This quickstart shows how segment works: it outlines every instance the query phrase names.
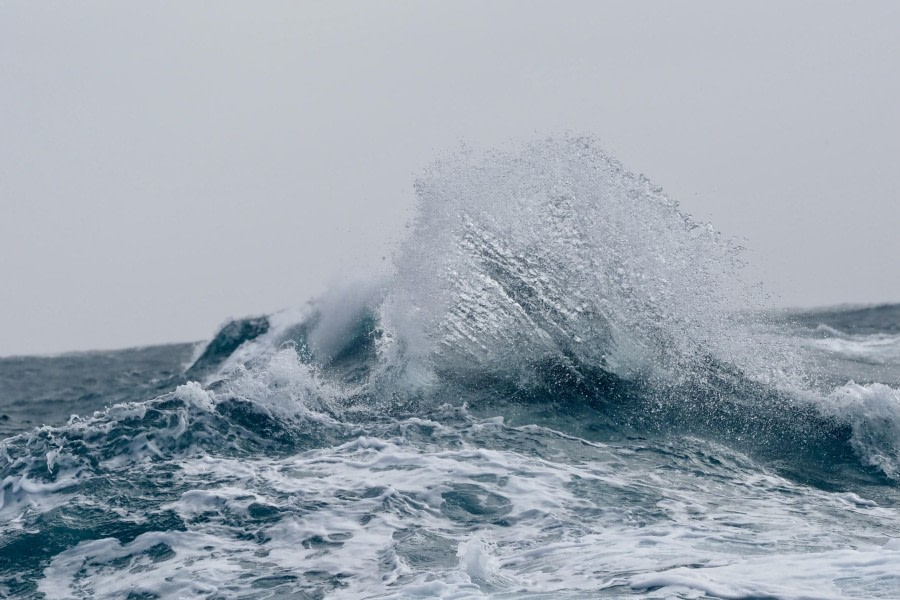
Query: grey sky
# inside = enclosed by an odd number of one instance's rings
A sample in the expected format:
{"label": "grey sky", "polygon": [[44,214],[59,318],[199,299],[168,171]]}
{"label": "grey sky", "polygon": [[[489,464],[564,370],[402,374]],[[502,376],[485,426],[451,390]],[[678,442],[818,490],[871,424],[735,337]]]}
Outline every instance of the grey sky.
{"label": "grey sky", "polygon": [[298,305],[344,274],[378,268],[412,212],[414,174],[462,140],[481,147],[567,130],[594,135],[631,169],[648,175],[691,213],[746,241],[752,276],[765,279],[782,304],[900,301],[900,3],[894,2],[488,2],[23,3],[0,3],[0,355],[136,345],[207,338],[225,318]]}

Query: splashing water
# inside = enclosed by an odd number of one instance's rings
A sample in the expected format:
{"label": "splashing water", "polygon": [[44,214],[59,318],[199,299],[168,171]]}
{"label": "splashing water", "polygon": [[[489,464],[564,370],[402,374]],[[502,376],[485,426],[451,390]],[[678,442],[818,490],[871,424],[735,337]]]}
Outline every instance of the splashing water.
{"label": "splashing water", "polygon": [[709,354],[730,360],[740,349],[732,333],[735,301],[749,302],[751,295],[735,275],[740,266],[738,248],[722,239],[711,226],[694,222],[645,178],[628,173],[619,163],[598,150],[590,139],[567,139],[530,145],[516,154],[461,155],[439,164],[416,185],[422,203],[412,236],[404,245],[385,307],[386,319],[395,326],[409,356],[443,370],[519,371],[550,359],[572,368],[601,368],[624,378],[678,379],[697,362]]}
{"label": "splashing water", "polygon": [[[900,363],[884,347],[900,326],[889,307],[778,316],[740,279],[740,249],[709,226],[692,220],[645,178],[631,174],[589,139],[569,137],[534,142],[513,152],[461,152],[438,163],[418,181],[419,214],[395,260],[395,274],[380,285],[342,289],[297,310],[227,324],[183,373],[177,369],[190,347],[127,353],[133,369],[153,384],[112,376],[118,363],[105,355],[81,356],[78,371],[107,387],[72,399],[84,416],[33,429],[23,425],[0,446],[0,595],[27,598],[488,598],[892,598],[900,586],[900,392]],[[0,380],[20,412],[36,397],[37,381],[21,377],[26,368],[46,373],[76,359],[0,359]]]}

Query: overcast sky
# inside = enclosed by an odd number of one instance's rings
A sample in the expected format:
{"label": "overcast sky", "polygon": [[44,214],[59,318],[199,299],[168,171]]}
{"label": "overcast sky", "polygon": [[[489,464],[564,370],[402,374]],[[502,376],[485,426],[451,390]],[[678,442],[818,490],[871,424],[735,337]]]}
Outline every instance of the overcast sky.
{"label": "overcast sky", "polygon": [[207,339],[226,318],[296,306],[345,274],[378,268],[413,211],[413,177],[437,156],[466,142],[479,148],[566,130],[594,135],[632,170],[646,174],[690,213],[745,241],[752,270],[786,306],[900,300],[900,2],[359,2],[0,2],[0,356]]}

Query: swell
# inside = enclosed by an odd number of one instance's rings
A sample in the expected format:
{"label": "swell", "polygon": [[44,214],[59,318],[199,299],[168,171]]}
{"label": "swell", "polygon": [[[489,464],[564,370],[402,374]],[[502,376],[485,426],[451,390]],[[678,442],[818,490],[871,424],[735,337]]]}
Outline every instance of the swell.
{"label": "swell", "polygon": [[[340,422],[359,422],[381,417],[400,418],[426,413],[443,404],[462,405],[481,417],[503,416],[511,424],[538,424],[596,441],[693,436],[723,443],[756,458],[792,479],[827,489],[853,489],[857,485],[892,484],[897,475],[893,389],[851,384],[825,396],[798,388],[788,389],[752,378],[735,366],[706,356],[693,364],[690,376],[677,379],[624,378],[601,365],[582,362],[572,353],[540,358],[511,370],[433,367],[427,385],[410,384],[405,365],[387,365],[378,350],[385,337],[376,297],[352,316],[342,315],[351,325],[340,340],[332,340],[331,354],[322,354],[311,341],[324,319],[321,308],[309,311],[309,317],[264,344],[291,348],[279,360],[286,361],[330,390],[331,400],[325,411]],[[259,389],[245,390],[241,398],[249,407],[271,392],[271,355],[266,353],[248,362],[261,364],[270,381]],[[217,392],[236,390],[230,382],[238,372],[245,381],[253,381],[261,370],[239,368],[213,382],[210,389]],[[287,372],[275,387],[291,386],[296,375]],[[306,404],[325,393],[319,387],[298,404]],[[282,405],[292,407],[290,398]]]}
{"label": "swell", "polygon": [[900,304],[883,304],[871,306],[850,306],[823,308],[815,310],[792,311],[787,313],[784,319],[786,323],[809,330],[822,330],[823,326],[832,330],[837,330],[838,334],[853,335],[878,334],[900,334]]}
{"label": "swell", "polygon": [[[395,260],[395,273],[384,283],[339,290],[301,309],[226,324],[184,376],[201,382],[178,392],[54,430],[43,429],[4,444],[4,474],[12,474],[31,464],[42,470],[55,441],[90,436],[90,445],[110,454],[87,453],[74,469],[99,476],[118,455],[148,457],[199,447],[226,453],[301,448],[313,438],[303,423],[329,421],[339,431],[353,423],[427,412],[442,404],[464,405],[485,416],[501,415],[512,422],[541,424],[594,439],[690,435],[716,440],[754,455],[794,478],[824,486],[851,486],[858,481],[885,483],[900,476],[900,398],[894,388],[849,384],[829,393],[815,392],[790,346],[756,334],[753,321],[764,306],[758,294],[740,281],[740,250],[708,225],[693,220],[646,178],[632,174],[587,138],[566,138],[533,143],[511,153],[464,153],[441,161],[418,181],[419,214]],[[128,441],[147,440],[146,449]],[[178,436],[154,433],[160,427]]]}
{"label": "swell", "polygon": [[[590,139],[567,137],[528,144],[513,152],[462,153],[444,158],[418,180],[419,210],[410,233],[395,257],[393,277],[378,285],[340,290],[296,312],[225,327],[193,370],[211,383],[288,345],[316,376],[341,392],[338,412],[404,414],[444,403],[465,404],[481,412],[580,429],[596,437],[696,435],[720,441],[760,457],[794,477],[823,485],[860,479],[878,481],[900,476],[900,394],[890,387],[844,385],[832,391],[815,391],[816,374],[807,369],[790,343],[759,332],[760,325],[783,332],[785,326],[769,312],[760,291],[743,283],[741,250],[709,225],[692,220],[650,180],[628,171]],[[892,307],[876,307],[859,313],[822,312],[813,318],[870,329],[880,327]]]}
{"label": "swell", "polygon": [[[713,228],[682,213],[677,204],[643,176],[632,174],[589,139],[568,137],[528,144],[514,152],[465,153],[442,160],[416,183],[421,205],[413,230],[396,259],[396,273],[378,304],[380,357],[395,377],[388,387],[444,398],[459,397],[499,411],[504,404],[542,406],[541,414],[551,421],[574,411],[590,421],[595,429],[613,435],[701,435],[747,450],[798,477],[821,482],[858,478],[883,480],[900,476],[900,394],[887,386],[843,387],[823,394],[813,390],[817,375],[805,368],[792,345],[758,333],[761,325],[772,326],[763,293],[743,282],[741,250]],[[848,322],[860,316],[864,327],[877,327],[889,306],[846,316]]]}

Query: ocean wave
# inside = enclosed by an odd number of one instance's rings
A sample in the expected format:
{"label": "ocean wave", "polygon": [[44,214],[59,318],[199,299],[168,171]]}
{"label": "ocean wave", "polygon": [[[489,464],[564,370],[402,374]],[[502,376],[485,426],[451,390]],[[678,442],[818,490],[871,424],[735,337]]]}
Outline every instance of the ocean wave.
{"label": "ocean wave", "polygon": [[340,288],[298,309],[226,323],[179,377],[146,388],[156,398],[120,403],[60,426],[36,428],[0,442],[0,595],[20,597],[316,597],[377,598],[442,597],[674,597],[773,598],[892,597],[898,586],[896,488],[900,475],[900,390],[883,383],[845,383],[822,390],[796,344],[845,344],[834,353],[870,352],[894,332],[876,327],[894,309],[866,309],[861,329],[838,310],[780,323],[740,278],[740,248],[691,218],[646,179],[628,172],[589,140],[572,137],[538,142],[511,153],[462,153],[444,160],[419,180],[420,213],[395,259],[395,272],[384,281]]}
{"label": "ocean wave", "polygon": [[[554,406],[560,411],[581,412],[586,406],[596,427],[621,435],[699,434],[778,461],[801,478],[804,469],[817,469],[822,482],[843,478],[850,462],[894,478],[899,474],[898,439],[886,434],[876,445],[864,431],[876,430],[888,403],[867,412],[858,404],[840,404],[851,388],[816,393],[794,347],[782,337],[760,334],[759,319],[767,319],[763,299],[740,279],[740,249],[708,225],[694,221],[647,179],[630,173],[587,138],[566,138],[533,143],[514,153],[462,153],[443,160],[418,181],[419,214],[395,262],[395,274],[385,282],[339,289],[299,310],[227,324],[187,374],[202,375],[208,384],[262,364],[282,348],[291,347],[305,367],[300,381],[311,374],[330,385],[342,411],[409,411],[415,406],[465,402],[485,412],[507,410],[511,405]],[[844,344],[843,351],[880,352],[891,344],[882,335],[849,333],[810,340],[815,344]],[[847,321],[839,311],[817,312],[815,318],[838,325]],[[883,320],[889,308],[865,309],[865,323]],[[879,388],[872,398],[891,394]]]}
{"label": "ocean wave", "polygon": [[825,352],[847,359],[873,365],[900,365],[900,335],[886,334],[882,333],[863,335],[846,334],[829,328],[831,332],[821,328],[820,331],[827,331],[827,336],[808,340],[810,345]]}

